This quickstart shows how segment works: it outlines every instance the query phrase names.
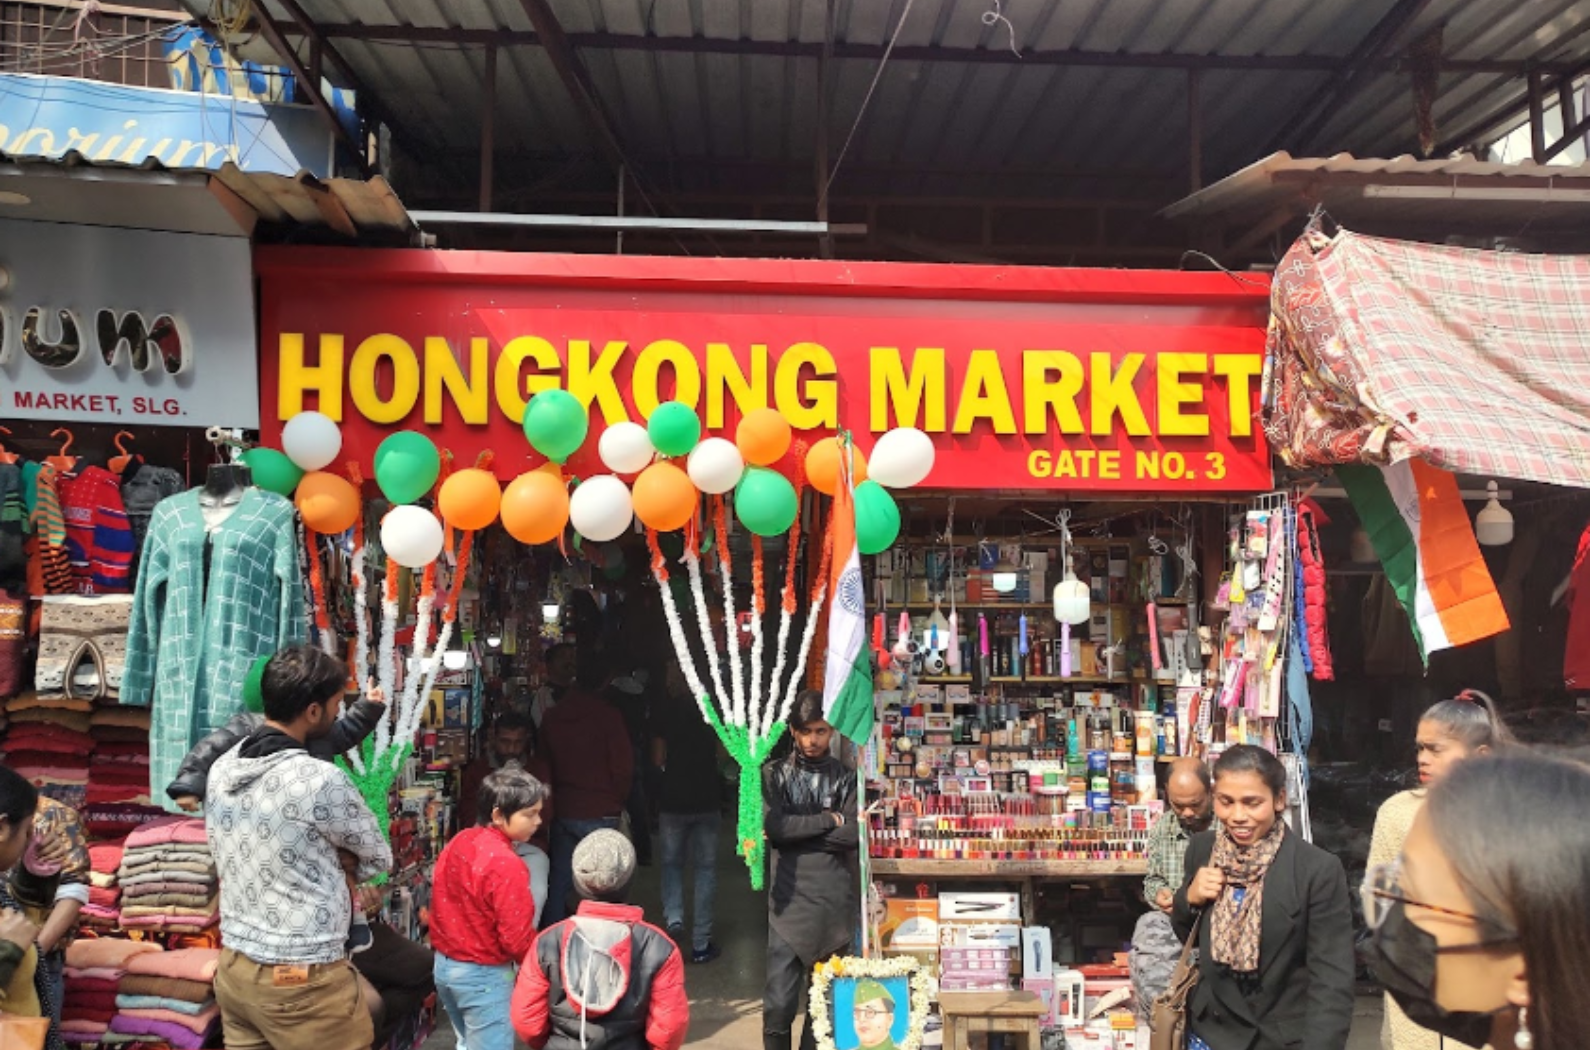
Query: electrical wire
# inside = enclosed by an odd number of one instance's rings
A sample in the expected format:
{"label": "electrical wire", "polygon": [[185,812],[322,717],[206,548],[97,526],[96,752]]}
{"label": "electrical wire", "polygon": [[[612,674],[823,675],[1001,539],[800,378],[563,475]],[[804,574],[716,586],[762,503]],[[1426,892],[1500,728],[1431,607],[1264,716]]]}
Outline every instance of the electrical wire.
{"label": "electrical wire", "polygon": [[824,196],[826,197],[837,175],[863,119],[915,0],[906,0],[905,6],[890,38],[864,98],[845,140],[844,144],[824,185]]}

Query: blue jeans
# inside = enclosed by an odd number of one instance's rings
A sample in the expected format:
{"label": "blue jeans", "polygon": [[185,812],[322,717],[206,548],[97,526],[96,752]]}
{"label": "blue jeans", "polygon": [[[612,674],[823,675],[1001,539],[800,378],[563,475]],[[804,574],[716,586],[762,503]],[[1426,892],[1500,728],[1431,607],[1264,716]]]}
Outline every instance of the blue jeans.
{"label": "blue jeans", "polygon": [[546,905],[550,868],[550,860],[547,854],[538,847],[527,843],[515,843],[513,847],[516,853],[525,864],[528,870],[534,904],[534,922],[537,928]]}
{"label": "blue jeans", "polygon": [[617,829],[621,821],[618,817],[595,819],[555,819],[551,835],[552,863],[549,878],[547,905],[543,908],[541,927],[545,928],[570,916],[568,900],[574,890],[572,860],[575,848],[584,837],[600,829]]}
{"label": "blue jeans", "polygon": [[436,952],[434,966],[434,979],[439,999],[446,1012],[455,1034],[457,1050],[514,1050],[515,1035],[511,1025],[510,1002],[515,982],[515,971],[511,964],[488,966],[454,960]]}
{"label": "blue jeans", "polygon": [[684,871],[687,858],[694,869],[694,903],[691,947],[696,951],[704,951],[711,943],[716,875],[715,871],[717,839],[721,818],[717,811],[695,814],[662,813],[660,819],[662,860],[661,887],[665,924],[670,927],[684,925]]}

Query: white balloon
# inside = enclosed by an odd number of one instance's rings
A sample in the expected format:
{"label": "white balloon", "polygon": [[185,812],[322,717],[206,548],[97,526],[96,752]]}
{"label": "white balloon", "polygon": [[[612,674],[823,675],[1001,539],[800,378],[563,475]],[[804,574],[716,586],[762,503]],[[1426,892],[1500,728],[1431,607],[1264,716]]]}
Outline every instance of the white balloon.
{"label": "white balloon", "polygon": [[745,470],[745,461],[737,446],[732,442],[723,438],[713,437],[701,441],[688,457],[687,472],[691,480],[701,491],[711,494],[723,494],[733,489],[740,482]]}
{"label": "white balloon", "polygon": [[645,427],[633,422],[621,422],[608,427],[599,438],[599,454],[603,463],[616,474],[631,474],[638,473],[651,463],[655,451]]}
{"label": "white balloon", "polygon": [[630,526],[634,516],[631,493],[622,480],[612,475],[599,475],[581,482],[575,489],[570,500],[569,517],[576,531],[588,540],[602,542],[613,540],[624,533]]}
{"label": "white balloon", "polygon": [[338,424],[319,411],[303,411],[288,421],[282,431],[281,440],[283,451],[299,468],[307,472],[320,470],[331,464],[339,454],[342,446],[342,437]]}
{"label": "white balloon", "polygon": [[868,476],[884,487],[898,489],[909,488],[922,482],[931,471],[935,463],[936,451],[930,437],[921,430],[913,427],[899,427],[885,433],[878,440],[868,462]]}
{"label": "white balloon", "polygon": [[420,569],[436,560],[442,552],[444,536],[442,523],[429,510],[416,506],[409,505],[392,508],[381,522],[381,542],[386,555],[401,566],[412,569]]}

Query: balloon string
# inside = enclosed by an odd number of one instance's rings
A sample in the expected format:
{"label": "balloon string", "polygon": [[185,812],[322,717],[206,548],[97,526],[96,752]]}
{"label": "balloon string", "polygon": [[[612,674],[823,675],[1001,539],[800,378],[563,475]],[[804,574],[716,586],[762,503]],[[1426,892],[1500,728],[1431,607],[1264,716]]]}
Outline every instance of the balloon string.
{"label": "balloon string", "polygon": [[669,579],[669,573],[664,555],[661,551],[656,529],[646,528],[647,545],[651,555],[651,568],[660,585],[666,586]]}

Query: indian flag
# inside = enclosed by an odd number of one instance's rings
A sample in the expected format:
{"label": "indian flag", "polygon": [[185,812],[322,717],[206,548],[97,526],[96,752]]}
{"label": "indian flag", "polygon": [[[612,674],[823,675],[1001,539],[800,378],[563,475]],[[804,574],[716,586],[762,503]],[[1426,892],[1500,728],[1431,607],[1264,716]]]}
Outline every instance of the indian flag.
{"label": "indian flag", "polygon": [[[870,653],[866,644],[865,592],[857,540],[852,478],[844,466],[835,496],[832,523],[833,549],[829,592],[831,596],[823,700],[825,718],[844,736],[863,748],[870,738],[874,717]],[[842,439],[841,464],[849,463],[849,437]]]}
{"label": "indian flag", "polygon": [[1405,608],[1426,662],[1432,652],[1469,643],[1507,631],[1510,622],[1478,545],[1454,474],[1413,458],[1387,467],[1352,465],[1338,467],[1336,473],[1346,489],[1397,596]]}

